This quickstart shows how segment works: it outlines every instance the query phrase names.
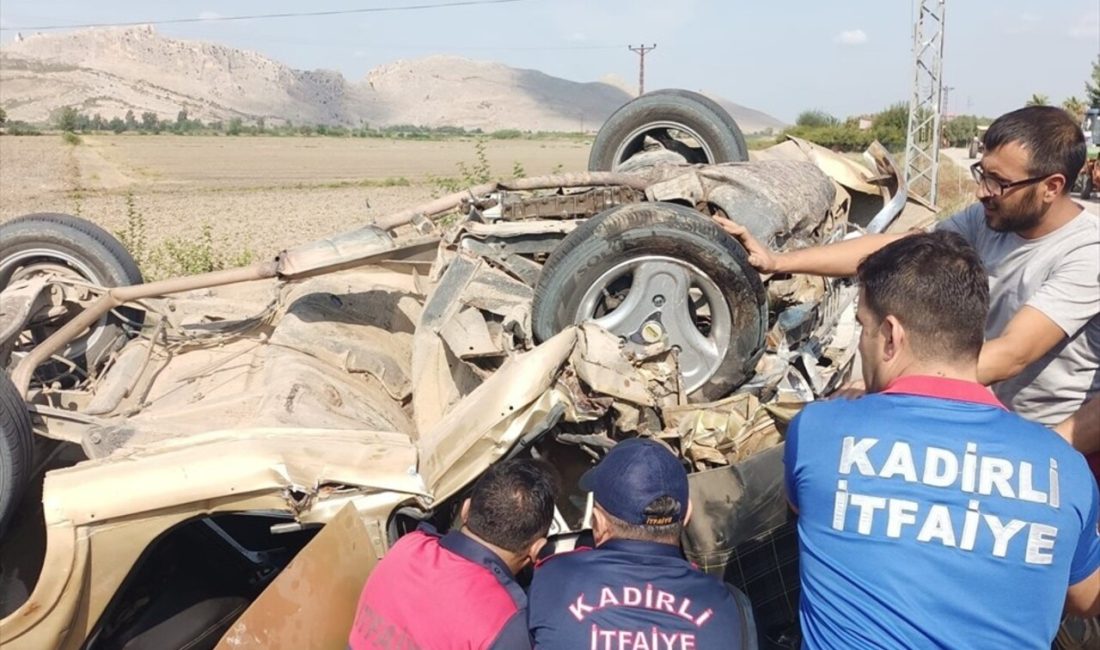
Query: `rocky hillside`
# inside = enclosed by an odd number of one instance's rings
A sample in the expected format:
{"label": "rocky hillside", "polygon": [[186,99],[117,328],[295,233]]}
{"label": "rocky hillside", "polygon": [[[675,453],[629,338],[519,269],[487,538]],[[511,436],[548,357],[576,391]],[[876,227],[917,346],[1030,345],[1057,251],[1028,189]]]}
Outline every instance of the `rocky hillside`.
{"label": "rocky hillside", "polygon": [[[269,121],[291,120],[297,123],[448,126],[472,128],[560,131],[595,130],[607,116],[631,97],[621,84],[602,82],[580,83],[495,63],[443,56],[398,61],[375,68],[361,81],[348,81],[339,73],[323,70],[299,71],[259,54],[212,43],[169,39],[149,27],[122,29],[99,29],[25,37],[0,48],[0,104],[12,119],[41,122],[60,106],[74,106],[86,114],[100,113],[106,118],[150,111],[170,120],[184,107],[191,117],[209,121],[239,117],[248,122],[263,117]],[[749,133],[783,126],[779,120],[716,97]]]}

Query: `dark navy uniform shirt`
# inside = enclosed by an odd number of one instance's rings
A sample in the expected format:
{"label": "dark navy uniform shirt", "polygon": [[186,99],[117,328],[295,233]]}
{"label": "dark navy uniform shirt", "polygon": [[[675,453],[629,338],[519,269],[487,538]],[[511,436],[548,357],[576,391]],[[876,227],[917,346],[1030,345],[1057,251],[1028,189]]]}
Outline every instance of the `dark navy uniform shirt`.
{"label": "dark navy uniform shirt", "polygon": [[703,573],[683,558],[678,547],[661,543],[618,539],[608,541],[593,550],[580,550],[552,556],[536,568],[529,595],[529,626],[537,648],[551,650],[681,650],[755,647],[755,641],[748,638],[752,634],[751,611],[741,607],[729,588],[714,577]]}

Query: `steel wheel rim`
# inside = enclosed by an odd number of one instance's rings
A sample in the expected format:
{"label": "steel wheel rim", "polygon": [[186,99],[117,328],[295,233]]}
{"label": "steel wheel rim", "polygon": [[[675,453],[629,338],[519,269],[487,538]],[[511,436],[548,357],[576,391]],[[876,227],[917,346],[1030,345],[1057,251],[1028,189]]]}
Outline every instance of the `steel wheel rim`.
{"label": "steel wheel rim", "polygon": [[[679,349],[680,372],[683,376],[685,391],[690,393],[704,385],[716,372],[728,351],[733,319],[733,315],[724,293],[711,278],[693,265],[667,256],[645,255],[617,264],[600,275],[585,292],[574,315],[574,322],[594,322],[623,339],[627,345],[639,347],[656,342],[651,338],[657,333],[666,338],[669,345]],[[597,310],[610,294],[609,287],[629,275],[631,286],[619,304],[597,317]],[[709,311],[709,328],[705,334],[699,328],[698,305],[692,298],[692,289],[699,293]]]}
{"label": "steel wheel rim", "polygon": [[699,148],[703,153],[707,164],[715,163],[715,157],[711,148],[704,138],[694,129],[679,122],[667,120],[661,120],[644,124],[633,130],[620,144],[616,149],[613,160],[613,168],[617,168],[624,163],[631,157],[643,150],[645,136],[653,132],[672,129],[679,131],[689,136],[699,144]]}
{"label": "steel wheel rim", "polygon": [[[92,283],[102,284],[102,280],[98,277],[91,267],[77,257],[56,250],[35,248],[18,251],[0,261],[0,280],[5,288],[14,281],[27,279],[46,272],[57,272]],[[62,356],[75,357],[83,355],[105,334],[103,327],[107,319],[106,314],[91,328],[88,335],[73,340],[62,351]]]}

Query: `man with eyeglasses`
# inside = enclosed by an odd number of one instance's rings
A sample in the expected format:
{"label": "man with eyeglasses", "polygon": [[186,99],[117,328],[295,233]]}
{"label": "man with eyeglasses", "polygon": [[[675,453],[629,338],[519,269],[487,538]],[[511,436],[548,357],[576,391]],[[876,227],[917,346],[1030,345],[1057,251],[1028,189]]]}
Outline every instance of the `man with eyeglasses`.
{"label": "man with eyeglasses", "polygon": [[[978,368],[978,380],[990,386],[1004,404],[1026,418],[1054,427],[1071,416],[1088,397],[1100,391],[1100,221],[1069,198],[1070,189],[1085,161],[1086,145],[1080,128],[1065,110],[1040,106],[1020,109],[997,118],[985,134],[983,158],[971,168],[979,201],[939,224],[935,229],[959,233],[976,249],[990,276],[990,308]],[[749,254],[749,260],[761,273],[807,273],[831,276],[853,276],[861,260],[906,234],[874,234],[826,246],[774,254],[738,224],[724,219],[717,219],[726,231],[740,240]]]}

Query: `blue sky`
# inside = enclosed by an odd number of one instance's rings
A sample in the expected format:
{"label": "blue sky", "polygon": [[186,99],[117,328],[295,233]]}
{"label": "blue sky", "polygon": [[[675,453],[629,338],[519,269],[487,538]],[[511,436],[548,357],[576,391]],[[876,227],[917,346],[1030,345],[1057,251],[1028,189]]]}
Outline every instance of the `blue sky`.
{"label": "blue sky", "polygon": [[[256,51],[299,69],[337,69],[350,79],[360,79],[370,68],[393,60],[442,53],[497,61],[579,81],[592,81],[610,73],[636,84],[637,56],[626,49],[627,44],[658,43],[646,60],[648,88],[681,87],[711,92],[790,121],[804,108],[819,108],[840,116],[874,111],[894,101],[907,100],[911,82],[911,0],[857,0],[828,2],[803,0],[522,0],[510,4],[446,8],[423,11],[157,26],[161,33],[172,37],[207,40]],[[1083,84],[1100,49],[1100,0],[948,0],[944,73],[950,92],[949,111],[995,115],[1022,105],[1032,93],[1044,93],[1057,103],[1070,95],[1083,96]],[[284,0],[177,0],[171,3],[112,0],[1,0],[0,26],[9,30],[35,25],[147,20],[344,9],[412,4],[426,0],[315,0],[309,4]],[[14,31],[2,31],[3,43],[14,37]]]}

